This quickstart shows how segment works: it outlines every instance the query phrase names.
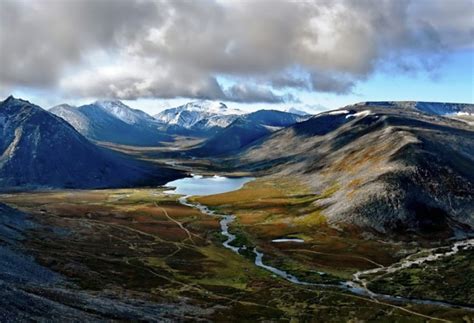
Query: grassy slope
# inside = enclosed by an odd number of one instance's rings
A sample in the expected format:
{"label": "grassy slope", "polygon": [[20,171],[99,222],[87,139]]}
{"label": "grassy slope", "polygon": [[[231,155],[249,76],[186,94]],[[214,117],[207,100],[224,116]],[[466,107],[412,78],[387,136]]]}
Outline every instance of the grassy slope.
{"label": "grassy slope", "polygon": [[[197,201],[215,208],[224,213],[229,213],[237,215],[238,219],[232,230],[240,236],[245,236],[244,240],[263,248],[271,258],[269,261],[308,279],[320,281],[321,277],[314,272],[326,271],[335,277],[325,276],[331,280],[335,278],[348,279],[355,271],[374,267],[378,264],[389,264],[397,259],[396,253],[401,247],[362,238],[356,228],[346,227],[344,231],[337,230],[327,225],[324,215],[324,209],[319,202],[331,196],[338,190],[337,182],[319,194],[311,194],[309,188],[294,179],[278,180],[266,177],[250,183],[240,190],[218,195],[196,198]],[[303,238],[306,243],[272,243],[271,240],[283,237]]]}
{"label": "grassy slope", "polygon": [[[244,169],[259,171],[265,174],[277,174],[282,178],[301,178],[310,186],[314,193],[320,194],[337,183],[338,188],[325,206],[324,214],[328,222],[334,224],[351,224],[398,239],[403,238],[407,241],[415,239],[438,240],[452,235],[454,226],[458,230],[472,231],[474,198],[472,193],[474,133],[470,126],[444,118],[416,114],[412,112],[372,107],[356,107],[364,112],[358,117],[346,119],[344,115],[332,116],[332,123],[323,115],[275,133],[249,148],[236,157],[236,165]],[[333,126],[322,131],[328,124]]]}

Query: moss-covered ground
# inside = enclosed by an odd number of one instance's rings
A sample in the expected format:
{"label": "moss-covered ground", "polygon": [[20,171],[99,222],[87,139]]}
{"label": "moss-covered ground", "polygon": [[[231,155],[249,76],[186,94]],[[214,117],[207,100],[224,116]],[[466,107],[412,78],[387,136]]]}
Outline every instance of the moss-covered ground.
{"label": "moss-covered ground", "polygon": [[[28,232],[22,246],[40,263],[62,274],[77,288],[91,292],[107,290],[108,293],[179,306],[190,304],[209,310],[205,316],[187,317],[182,320],[210,319],[216,321],[298,321],[329,322],[353,321],[392,322],[423,322],[431,318],[443,318],[460,322],[471,313],[460,309],[447,310],[436,306],[402,306],[375,301],[336,289],[299,286],[281,279],[254,265],[251,258],[238,255],[223,247],[218,218],[205,215],[196,210],[179,204],[175,196],[164,194],[162,189],[121,189],[115,190],[54,191],[0,195],[0,201],[31,215],[31,219],[41,225]],[[351,231],[338,231],[329,227],[312,202],[337,189],[337,185],[319,195],[311,194],[304,186],[292,181],[258,180],[235,192],[200,198],[199,201],[226,213],[234,213],[238,221],[230,227],[237,236],[236,244],[251,246],[256,245],[266,253],[265,261],[291,271],[305,279],[316,281],[335,281],[349,277],[354,271],[394,262],[396,247],[361,239]],[[271,240],[280,237],[304,238],[305,243],[272,243]],[[326,271],[327,275],[320,276],[317,271]]]}

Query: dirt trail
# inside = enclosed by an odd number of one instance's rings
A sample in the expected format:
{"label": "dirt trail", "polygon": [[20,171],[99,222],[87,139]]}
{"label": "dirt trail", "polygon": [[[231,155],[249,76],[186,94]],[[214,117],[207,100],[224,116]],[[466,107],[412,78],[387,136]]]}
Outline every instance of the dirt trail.
{"label": "dirt trail", "polygon": [[161,210],[169,220],[173,222],[179,226],[182,230],[186,232],[187,235],[189,240],[195,245],[195,243],[192,237],[192,235],[190,231],[186,228],[184,227],[182,223],[169,216],[168,212],[164,208],[159,206],[158,203],[154,202],[155,206]]}

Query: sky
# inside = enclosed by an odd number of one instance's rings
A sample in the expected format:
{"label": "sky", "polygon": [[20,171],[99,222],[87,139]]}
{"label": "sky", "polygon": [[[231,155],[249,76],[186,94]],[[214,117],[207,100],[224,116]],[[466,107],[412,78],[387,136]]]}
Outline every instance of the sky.
{"label": "sky", "polygon": [[15,95],[47,108],[62,103],[78,105],[101,99],[118,99],[131,106],[153,114],[166,108],[201,99],[222,101],[228,105],[250,111],[263,108],[282,109],[294,107],[313,112],[336,108],[362,101],[407,100],[474,103],[474,0],[324,0],[302,1],[278,0],[172,0],[0,0],[0,96]]}

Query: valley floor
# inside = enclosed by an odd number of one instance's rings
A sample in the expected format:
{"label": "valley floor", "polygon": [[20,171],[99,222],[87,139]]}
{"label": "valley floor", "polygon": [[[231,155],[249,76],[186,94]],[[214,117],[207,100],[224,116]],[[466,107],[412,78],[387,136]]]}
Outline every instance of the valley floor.
{"label": "valley floor", "polygon": [[[1,319],[50,319],[53,312],[55,319],[128,319],[153,321],[182,320],[249,321],[261,320],[284,321],[292,320],[334,322],[353,320],[410,322],[439,321],[471,322],[474,317],[472,274],[474,268],[472,250],[462,250],[457,254],[390,274],[368,278],[368,287],[377,292],[408,297],[438,300],[462,306],[446,306],[388,301],[362,296],[337,288],[322,288],[294,284],[256,266],[250,252],[235,253],[221,246],[224,238],[220,233],[219,217],[212,217],[179,203],[177,196],[164,193],[164,189],[79,190],[0,194],[0,202],[25,214],[30,225],[16,228],[23,236],[1,242],[2,253],[11,255],[12,263],[33,268],[44,279],[32,280],[8,276],[13,269],[0,261],[0,283],[2,287],[0,305]],[[415,243],[396,243],[373,236],[363,238],[355,228],[347,228],[343,231],[328,226],[319,209],[312,209],[311,202],[322,197],[310,193],[300,182],[267,177],[249,183],[241,190],[217,195],[190,199],[215,209],[219,213],[234,214],[236,219],[229,230],[236,235],[235,246],[256,247],[265,253],[264,262],[287,271],[303,280],[318,283],[335,283],[351,279],[355,272],[387,266],[424,249]],[[305,242],[271,242],[282,239],[299,239]],[[0,223],[1,228],[13,227],[11,223]],[[451,289],[442,286],[448,278]],[[11,209],[2,209],[3,215],[11,213]],[[321,195],[330,195],[333,191],[328,190]]]}

